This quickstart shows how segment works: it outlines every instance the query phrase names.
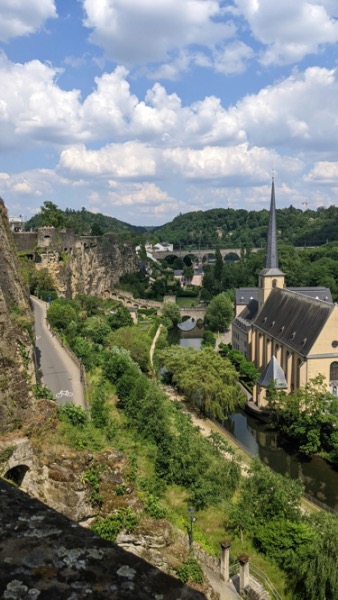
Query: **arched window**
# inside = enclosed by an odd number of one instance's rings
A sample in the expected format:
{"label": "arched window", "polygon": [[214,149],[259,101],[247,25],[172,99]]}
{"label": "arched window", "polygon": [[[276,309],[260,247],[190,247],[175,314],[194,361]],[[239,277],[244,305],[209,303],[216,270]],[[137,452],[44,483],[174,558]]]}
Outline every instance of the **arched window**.
{"label": "arched window", "polygon": [[273,279],[272,283],[272,287],[274,288],[277,287],[277,279]]}
{"label": "arched window", "polygon": [[334,362],[332,362],[330,366],[330,381],[337,380],[338,382],[338,362],[336,361]]}

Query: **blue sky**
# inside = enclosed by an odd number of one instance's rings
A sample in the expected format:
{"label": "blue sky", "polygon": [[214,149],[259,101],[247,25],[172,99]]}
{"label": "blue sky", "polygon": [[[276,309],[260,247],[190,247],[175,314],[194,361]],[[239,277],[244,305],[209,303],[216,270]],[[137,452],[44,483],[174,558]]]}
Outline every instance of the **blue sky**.
{"label": "blue sky", "polygon": [[0,193],[11,216],[23,214],[27,220],[49,199],[64,209],[85,207],[94,212],[101,212],[133,224],[154,225],[170,221],[179,213],[222,207],[257,209],[268,208],[272,171],[275,175],[277,207],[293,205],[301,209],[338,204],[338,74],[337,70],[338,0],[95,0],[0,0]]}

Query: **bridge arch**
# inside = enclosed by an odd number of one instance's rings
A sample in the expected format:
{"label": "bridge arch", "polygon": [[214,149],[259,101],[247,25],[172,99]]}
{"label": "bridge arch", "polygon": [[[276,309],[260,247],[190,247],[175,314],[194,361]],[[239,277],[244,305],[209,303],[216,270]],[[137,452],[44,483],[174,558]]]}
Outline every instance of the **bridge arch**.
{"label": "bridge arch", "polygon": [[199,264],[199,256],[193,253],[188,253],[183,257],[183,261],[186,266],[191,266],[194,264]]}
{"label": "bridge arch", "polygon": [[202,261],[204,263],[210,263],[215,262],[216,258],[216,254],[212,252],[208,252],[203,256]]}
{"label": "bridge arch", "polygon": [[29,470],[28,466],[24,464],[19,464],[7,470],[8,471],[4,474],[4,478],[11,481],[19,487],[21,487],[22,484],[26,475]]}
{"label": "bridge arch", "polygon": [[233,251],[226,253],[223,258],[224,262],[228,262],[230,263],[235,262],[240,260],[240,257],[237,252]]}

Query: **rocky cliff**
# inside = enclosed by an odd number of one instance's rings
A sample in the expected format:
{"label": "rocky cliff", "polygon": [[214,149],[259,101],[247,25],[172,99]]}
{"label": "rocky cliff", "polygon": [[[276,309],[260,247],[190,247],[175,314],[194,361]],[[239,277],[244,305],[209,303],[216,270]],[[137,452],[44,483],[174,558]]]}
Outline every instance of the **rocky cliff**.
{"label": "rocky cliff", "polygon": [[134,247],[130,244],[120,242],[116,236],[107,234],[101,237],[85,236],[78,236],[69,230],[57,230],[53,227],[39,228],[37,234],[18,233],[14,234],[15,244],[20,253],[25,253],[35,260],[38,269],[47,268],[53,277],[60,295],[72,297],[79,293],[99,296],[108,294],[116,286],[123,275],[137,270],[138,262]]}
{"label": "rocky cliff", "polygon": [[9,229],[6,209],[2,200],[0,198],[0,433],[12,430],[20,427],[29,413],[30,403],[27,379],[29,375],[33,378],[32,364],[33,320],[29,305],[28,291],[24,287],[20,278],[11,233]]}

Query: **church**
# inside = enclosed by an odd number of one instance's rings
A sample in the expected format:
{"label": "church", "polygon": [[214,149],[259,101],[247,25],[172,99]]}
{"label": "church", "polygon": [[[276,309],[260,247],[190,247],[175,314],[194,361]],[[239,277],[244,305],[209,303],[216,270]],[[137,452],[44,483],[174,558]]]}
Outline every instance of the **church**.
{"label": "church", "polygon": [[265,267],[260,272],[258,278],[258,288],[241,288],[236,291],[236,315],[232,325],[232,345],[234,349],[241,351],[246,358],[254,363],[261,373],[253,393],[253,400],[259,409],[267,405],[266,393],[272,382],[277,389],[282,389],[289,393],[307,384],[309,380],[320,374],[324,376],[327,388],[334,396],[338,396],[338,305],[332,302],[330,290],[320,287],[285,288],[285,274],[279,269],[277,239],[275,195],[274,178],[272,184]]}

